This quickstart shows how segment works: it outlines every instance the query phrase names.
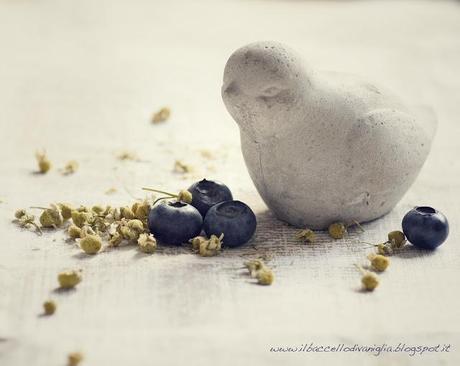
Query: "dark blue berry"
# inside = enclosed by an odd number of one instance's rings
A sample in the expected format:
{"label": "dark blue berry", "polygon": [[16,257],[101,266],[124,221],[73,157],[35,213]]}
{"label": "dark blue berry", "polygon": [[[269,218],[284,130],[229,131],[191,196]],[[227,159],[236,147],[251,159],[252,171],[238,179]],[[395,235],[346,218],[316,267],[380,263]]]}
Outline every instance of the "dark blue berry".
{"label": "dark blue berry", "polygon": [[200,234],[203,220],[197,209],[187,203],[170,201],[157,204],[150,210],[148,218],[148,224],[150,232],[162,243],[179,245],[186,242],[192,238]]}
{"label": "dark blue berry", "polygon": [[443,243],[447,238],[449,231],[449,226],[447,218],[440,212],[430,207],[422,206],[420,207],[416,207],[408,212],[404,217],[402,221],[402,225],[403,231],[408,241],[417,247],[425,249],[434,249]]}
{"label": "dark blue berry", "polygon": [[225,246],[234,247],[242,245],[249,241],[255,232],[257,223],[255,215],[251,209],[244,202],[236,201],[226,201],[213,206],[207,213],[204,220],[203,228],[206,234],[209,236],[213,234],[219,237],[222,233],[224,234],[223,243]]}
{"label": "dark blue berry", "polygon": [[215,181],[204,179],[195,183],[188,188],[188,191],[192,193],[192,200],[191,204],[199,211],[204,218],[208,210],[213,206],[219,203],[224,201],[228,201],[233,199],[232,194],[230,190],[225,184]]}

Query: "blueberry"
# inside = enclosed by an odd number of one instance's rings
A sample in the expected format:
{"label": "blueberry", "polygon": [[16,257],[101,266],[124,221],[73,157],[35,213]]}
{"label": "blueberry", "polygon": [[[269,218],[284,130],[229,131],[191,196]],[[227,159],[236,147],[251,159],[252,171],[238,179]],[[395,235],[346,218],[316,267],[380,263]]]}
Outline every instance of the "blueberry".
{"label": "blueberry", "polygon": [[234,247],[242,245],[249,241],[255,232],[257,223],[255,215],[251,209],[247,205],[242,202],[234,200],[235,201],[227,201],[217,204],[210,208],[205,217],[203,227],[205,233],[209,236],[213,234],[217,236],[223,233],[224,235],[223,242],[225,246]]}
{"label": "blueberry", "polygon": [[208,210],[213,206],[221,202],[225,201],[229,201],[233,199],[232,194],[228,187],[225,184],[215,181],[204,179],[200,181],[195,183],[187,189],[192,193],[192,206],[198,209],[198,210],[204,218]]}
{"label": "blueberry", "polygon": [[440,212],[430,207],[420,206],[409,211],[404,217],[402,221],[402,225],[403,231],[409,242],[415,246],[420,248],[433,250],[445,241],[449,232],[449,226],[447,218]]}
{"label": "blueberry", "polygon": [[148,218],[148,224],[150,232],[160,241],[166,244],[172,244],[179,245],[200,234],[203,220],[197,209],[187,203],[176,201],[170,201],[157,204],[150,210]]}

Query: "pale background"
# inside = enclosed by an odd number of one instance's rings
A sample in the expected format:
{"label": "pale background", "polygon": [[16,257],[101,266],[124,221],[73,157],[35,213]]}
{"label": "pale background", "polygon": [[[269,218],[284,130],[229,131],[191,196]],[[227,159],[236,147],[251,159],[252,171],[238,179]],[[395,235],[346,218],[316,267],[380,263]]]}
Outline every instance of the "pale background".
{"label": "pale background", "polygon": [[[459,254],[460,136],[460,3],[445,1],[229,1],[0,0],[0,235],[0,365],[64,365],[67,353],[78,349],[86,353],[85,365],[303,365],[307,364],[400,365],[458,365],[460,340]],[[364,235],[354,231],[345,239],[333,242],[322,233],[317,244],[308,247],[293,240],[294,229],[274,219],[265,209],[248,176],[241,156],[237,127],[226,112],[220,97],[221,76],[226,59],[234,49],[254,40],[277,40],[295,47],[317,68],[355,72],[390,87],[408,101],[431,105],[439,117],[439,128],[432,152],[417,181],[396,209],[384,218],[366,225]],[[227,182],[236,197],[249,203],[258,213],[257,252],[252,246],[225,252],[217,258],[200,258],[183,249],[163,249],[151,257],[138,253],[135,248],[124,248],[88,258],[73,244],[65,243],[62,233],[47,233],[40,238],[11,224],[14,209],[63,201],[79,204],[127,204],[144,194],[139,188],[146,185],[175,191],[204,176]],[[399,228],[402,215],[414,205],[430,204],[447,214],[452,228],[448,242],[433,254],[408,249],[395,258],[375,294],[359,293],[359,276],[352,263],[363,262],[367,250],[358,241],[382,241],[388,231]],[[452,343],[452,352],[411,357],[404,354],[375,357],[367,354],[270,354],[271,345],[299,345],[305,342],[363,344],[406,342],[413,345]],[[244,259],[266,253],[274,256],[271,264],[276,274],[275,283],[269,287],[255,286],[240,268]],[[67,268],[84,268],[84,280],[76,291],[65,294],[54,293],[57,272]],[[45,147],[55,168],[44,176],[35,175],[34,151]],[[181,159],[196,166],[196,176],[184,178],[171,172],[174,160]],[[149,122],[152,113],[164,104],[172,108],[172,119],[163,125],[153,126]],[[39,317],[42,302],[50,297],[58,301],[58,311],[52,318]],[[57,169],[73,158],[81,164],[74,176],[63,177]],[[143,162],[119,162],[114,156],[124,149],[136,151]],[[205,147],[213,152],[215,160],[203,159],[199,151]],[[114,186],[119,191],[110,197],[103,192]]]}

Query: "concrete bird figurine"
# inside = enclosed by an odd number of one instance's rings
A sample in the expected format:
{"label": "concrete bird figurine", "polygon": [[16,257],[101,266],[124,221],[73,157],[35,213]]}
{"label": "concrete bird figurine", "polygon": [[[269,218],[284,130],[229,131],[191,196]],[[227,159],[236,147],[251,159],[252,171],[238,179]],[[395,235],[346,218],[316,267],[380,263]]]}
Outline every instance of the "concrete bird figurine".
{"label": "concrete bird figurine", "polygon": [[416,116],[420,109],[412,111],[391,93],[353,75],[313,71],[296,52],[281,44],[273,42],[258,42],[240,48],[231,55],[225,67],[222,94],[225,105],[240,129],[242,151],[250,175],[261,197],[278,218],[295,226],[323,229],[336,220],[349,224],[353,221],[364,222],[375,219],[389,212],[402,197],[414,181],[427,157],[436,128],[434,115]]}

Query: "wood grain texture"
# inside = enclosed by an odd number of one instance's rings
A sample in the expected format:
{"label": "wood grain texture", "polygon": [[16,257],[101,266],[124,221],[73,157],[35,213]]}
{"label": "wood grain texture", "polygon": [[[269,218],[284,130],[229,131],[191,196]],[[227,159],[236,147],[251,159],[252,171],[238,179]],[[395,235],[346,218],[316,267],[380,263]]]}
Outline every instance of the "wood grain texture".
{"label": "wood grain texture", "polygon": [[[86,356],[85,365],[305,365],[458,365],[460,298],[458,294],[460,206],[459,117],[460,5],[455,1],[344,2],[290,1],[114,1],[0,0],[0,129],[2,138],[0,172],[0,365],[64,365],[68,351],[81,350]],[[321,232],[315,245],[303,245],[293,239],[296,230],[275,219],[262,203],[249,179],[240,153],[238,131],[219,98],[223,66],[229,54],[244,43],[273,38],[300,50],[316,67],[358,73],[390,87],[411,103],[432,105],[440,121],[432,152],[419,178],[400,204],[386,217],[365,225],[366,233],[353,230],[344,240],[333,241]],[[245,248],[224,251],[218,258],[200,258],[183,248],[163,248],[150,257],[128,246],[89,257],[82,255],[75,244],[65,242],[63,233],[47,232],[41,237],[12,225],[14,209],[64,201],[76,204],[126,204],[145,194],[139,188],[146,185],[175,191],[204,176],[226,181],[236,197],[249,203],[256,211],[259,223],[255,240]],[[366,249],[359,241],[380,242],[388,231],[399,228],[402,216],[410,207],[426,203],[442,210],[450,220],[451,232],[448,242],[433,254],[408,248],[394,258],[377,291],[369,295],[359,292],[359,276],[352,264],[365,262]],[[304,344],[405,343],[415,345],[452,343],[452,351],[411,357],[406,354],[387,354],[377,357],[363,353],[323,354],[299,353],[270,353],[270,346]],[[256,286],[241,268],[244,259],[267,255],[277,277],[271,287]],[[56,292],[56,273],[65,268],[83,268],[84,279],[76,291]],[[34,150],[45,147],[55,167],[47,176],[35,175]],[[166,123],[154,126],[149,123],[152,112],[164,105],[172,106],[172,118]],[[187,177],[171,172],[176,158],[196,166],[196,173]],[[39,317],[42,302],[51,297],[59,304],[55,315],[48,318]],[[79,172],[64,178],[57,169],[73,158],[80,163]],[[123,150],[134,150],[142,160],[138,162],[120,162],[115,155]],[[203,158],[200,149],[210,149],[216,158]],[[118,189],[112,196],[103,194],[110,186]]]}

